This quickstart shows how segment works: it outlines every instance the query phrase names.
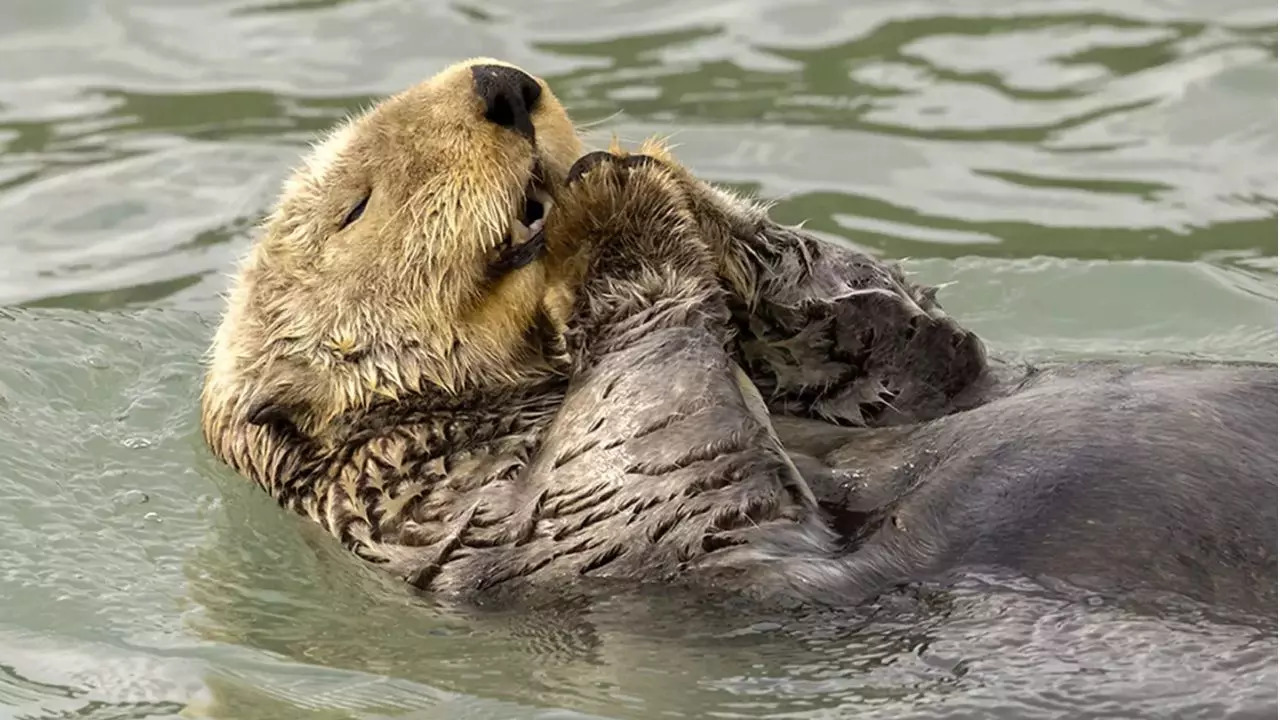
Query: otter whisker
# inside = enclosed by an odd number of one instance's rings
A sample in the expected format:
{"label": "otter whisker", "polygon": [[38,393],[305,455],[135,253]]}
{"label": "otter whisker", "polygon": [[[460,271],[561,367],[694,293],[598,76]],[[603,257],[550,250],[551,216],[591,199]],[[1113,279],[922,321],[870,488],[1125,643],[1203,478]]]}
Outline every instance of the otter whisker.
{"label": "otter whisker", "polygon": [[610,122],[623,114],[623,110],[618,110],[604,117],[589,121],[585,121],[578,124],[576,130],[581,134],[585,134],[585,132],[593,130],[606,123]]}

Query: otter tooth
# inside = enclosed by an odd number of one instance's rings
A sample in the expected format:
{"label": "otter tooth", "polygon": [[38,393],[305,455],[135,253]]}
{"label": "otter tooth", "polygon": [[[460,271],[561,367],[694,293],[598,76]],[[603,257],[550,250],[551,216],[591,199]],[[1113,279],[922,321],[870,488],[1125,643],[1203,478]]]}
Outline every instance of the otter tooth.
{"label": "otter tooth", "polygon": [[[511,230],[511,244],[516,245],[522,244],[528,241],[534,232],[520,220],[515,220]],[[538,225],[537,221],[534,225]]]}

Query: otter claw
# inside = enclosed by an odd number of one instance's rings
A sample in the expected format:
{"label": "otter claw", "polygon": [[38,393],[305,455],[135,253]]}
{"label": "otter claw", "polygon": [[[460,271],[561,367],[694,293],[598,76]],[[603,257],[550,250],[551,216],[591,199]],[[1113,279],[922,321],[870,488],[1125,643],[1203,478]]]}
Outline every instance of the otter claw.
{"label": "otter claw", "polygon": [[630,155],[622,159],[623,166],[629,169],[633,169],[650,166],[661,166],[661,161],[649,155]]}
{"label": "otter claw", "polygon": [[661,164],[658,159],[647,155],[631,155],[620,157],[605,151],[594,151],[583,156],[574,163],[567,174],[566,183],[572,185],[592,170],[610,160],[624,168],[631,169]]}
{"label": "otter claw", "polygon": [[566,180],[566,184],[572,184],[578,181],[590,171],[599,165],[612,158],[611,154],[605,151],[595,151],[582,156],[573,164],[568,172]]}

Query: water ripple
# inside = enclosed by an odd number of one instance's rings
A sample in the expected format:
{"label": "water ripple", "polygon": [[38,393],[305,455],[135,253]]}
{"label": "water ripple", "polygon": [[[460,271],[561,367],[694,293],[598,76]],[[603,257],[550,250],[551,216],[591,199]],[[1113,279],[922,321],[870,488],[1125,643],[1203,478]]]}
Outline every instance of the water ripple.
{"label": "water ripple", "polygon": [[886,602],[854,617],[770,618],[684,607],[673,600],[572,602],[519,616],[461,615],[427,604],[370,572],[212,461],[202,449],[193,415],[200,363],[226,277],[304,146],[339,118],[464,56],[497,55],[543,74],[597,142],[668,134],[698,174],[774,201],[777,218],[907,264],[921,281],[949,284],[940,299],[1000,353],[1033,357],[1165,356],[1276,359],[1276,6],[1259,0],[794,1],[611,0],[546,3],[500,0],[408,4],[391,0],[143,0],[113,3],[13,3],[0,26],[0,305],[36,308],[0,311],[0,495],[1,707],[26,716],[162,717],[184,712],[211,717],[415,716],[486,717],[1058,717],[1086,706],[1095,717],[1275,716],[1274,626],[1064,598],[1019,583],[987,578]]}

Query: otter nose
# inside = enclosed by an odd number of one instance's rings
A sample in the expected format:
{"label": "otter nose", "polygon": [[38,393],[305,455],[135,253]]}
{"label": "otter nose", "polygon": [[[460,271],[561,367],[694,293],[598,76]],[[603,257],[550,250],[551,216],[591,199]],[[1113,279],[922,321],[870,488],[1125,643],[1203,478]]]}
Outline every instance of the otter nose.
{"label": "otter nose", "polygon": [[542,88],[534,78],[515,68],[493,65],[479,65],[472,67],[473,82],[476,92],[484,103],[486,119],[500,126],[512,129],[525,136],[532,142],[534,138],[534,128],[531,116],[541,97]]}

